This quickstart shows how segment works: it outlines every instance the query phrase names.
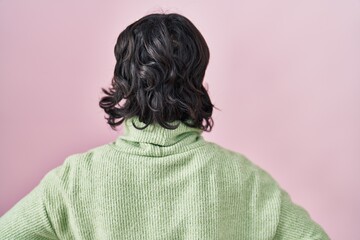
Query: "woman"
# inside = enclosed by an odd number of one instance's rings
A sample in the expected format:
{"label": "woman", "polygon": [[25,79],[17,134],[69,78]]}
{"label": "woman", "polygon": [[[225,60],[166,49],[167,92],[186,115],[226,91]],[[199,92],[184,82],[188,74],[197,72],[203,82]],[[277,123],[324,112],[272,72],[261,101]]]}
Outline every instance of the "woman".
{"label": "woman", "polygon": [[0,239],[203,239],[297,239],[330,239],[320,226],[314,222],[305,210],[292,202],[286,191],[282,190],[273,178],[240,153],[234,152],[202,138],[202,131],[211,131],[213,126],[212,113],[214,107],[204,86],[203,81],[209,58],[209,50],[205,40],[196,27],[184,16],[173,14],[150,14],[129,25],[119,36],[115,48],[116,64],[111,89],[102,91],[106,94],[100,101],[100,106],[108,114],[107,123],[114,129],[123,123],[124,132],[113,142],[67,157],[63,164],[47,173],[35,188],[0,219]]}

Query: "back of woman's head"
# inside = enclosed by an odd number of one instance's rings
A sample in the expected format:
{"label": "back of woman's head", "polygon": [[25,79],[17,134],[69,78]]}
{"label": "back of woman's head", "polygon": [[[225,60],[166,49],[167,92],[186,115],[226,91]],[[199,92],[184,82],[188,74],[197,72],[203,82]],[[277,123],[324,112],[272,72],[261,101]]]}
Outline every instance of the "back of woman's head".
{"label": "back of woman's head", "polygon": [[173,130],[176,126],[167,124],[177,119],[189,126],[207,131],[211,131],[213,125],[212,112],[214,107],[203,84],[204,75],[209,61],[209,50],[205,40],[197,28],[185,17],[175,13],[168,14],[158,13],[145,16],[130,25],[120,33],[114,49],[116,60],[114,75],[111,86],[109,90],[101,89],[107,96],[101,98],[99,105],[108,114],[107,121],[113,130],[126,119],[135,116],[145,124],[144,129],[149,124],[158,123],[163,127]]}

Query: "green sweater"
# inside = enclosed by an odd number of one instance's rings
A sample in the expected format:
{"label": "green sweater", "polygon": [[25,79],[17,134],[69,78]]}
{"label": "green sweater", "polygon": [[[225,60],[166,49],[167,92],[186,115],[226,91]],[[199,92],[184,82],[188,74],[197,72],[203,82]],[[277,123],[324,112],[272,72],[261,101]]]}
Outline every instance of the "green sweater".
{"label": "green sweater", "polygon": [[119,239],[133,240],[140,239],[176,239],[199,240],[222,239],[226,240],[279,239],[292,240],[329,239],[321,226],[312,220],[306,210],[292,202],[289,196],[270,175],[241,154],[224,148],[214,143],[204,140],[201,129],[191,128],[180,122],[180,126],[175,130],[170,130],[157,125],[151,125],[142,131],[132,127],[131,120],[134,120],[137,126],[144,126],[137,118],[125,119],[123,134],[110,143],[79,153],[68,156],[62,164],[46,173],[37,186],[0,218],[0,239],[28,240],[35,239],[83,239],[87,240],[96,239],[102,240]]}

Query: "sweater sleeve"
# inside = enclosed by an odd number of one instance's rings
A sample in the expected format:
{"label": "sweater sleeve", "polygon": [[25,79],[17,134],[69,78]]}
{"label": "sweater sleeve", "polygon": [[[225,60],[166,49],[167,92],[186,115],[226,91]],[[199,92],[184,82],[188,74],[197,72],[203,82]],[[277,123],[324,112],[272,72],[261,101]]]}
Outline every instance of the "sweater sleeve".
{"label": "sweater sleeve", "polygon": [[305,209],[291,201],[291,198],[287,192],[281,189],[281,207],[279,221],[276,233],[275,240],[329,240],[329,237],[322,228],[321,226],[312,220],[309,214]]}
{"label": "sweater sleeve", "polygon": [[259,216],[264,226],[267,220],[271,217],[264,213],[261,215],[261,209],[267,209],[263,206],[270,206],[276,213],[276,224],[274,227],[273,240],[329,240],[330,238],[321,226],[313,220],[308,212],[304,208],[292,201],[291,197],[269,173],[253,163],[245,157],[247,166],[254,170],[251,179],[252,184],[250,184],[252,191],[256,191],[253,195],[257,196],[257,202],[255,205],[258,210],[254,213]]}
{"label": "sweater sleeve", "polygon": [[0,239],[5,240],[15,239],[18,240],[26,240],[30,239],[34,240],[53,239],[58,239],[48,218],[47,210],[44,201],[44,192],[47,187],[44,180],[45,176],[36,187],[18,202],[0,218]]}

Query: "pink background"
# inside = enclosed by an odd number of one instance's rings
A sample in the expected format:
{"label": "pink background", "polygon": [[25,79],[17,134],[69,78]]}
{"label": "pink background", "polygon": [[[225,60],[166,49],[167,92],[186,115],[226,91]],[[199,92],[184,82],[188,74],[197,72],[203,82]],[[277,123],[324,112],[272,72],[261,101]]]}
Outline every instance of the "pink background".
{"label": "pink background", "polygon": [[98,100],[102,96],[100,88],[109,86],[115,62],[113,51],[117,36],[129,24],[147,14],[160,11],[177,12],[186,16],[201,30],[209,45],[211,57],[206,77],[210,95],[214,103],[221,111],[214,109],[214,127],[212,133],[204,133],[205,138],[228,148],[242,153],[271,174],[292,197],[293,201],[307,209],[313,219],[319,223],[333,239],[360,239],[360,173],[360,106],[360,1],[305,0],[299,1],[280,0],[272,1],[220,1],[195,1],[191,0],[165,1],[40,1],[0,0],[0,114],[1,118],[0,199],[0,216],[36,186],[45,173],[62,163],[67,156],[114,140],[122,131],[113,132],[104,120],[105,113],[98,106]]}

